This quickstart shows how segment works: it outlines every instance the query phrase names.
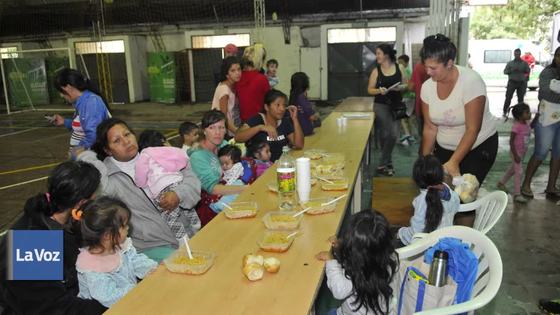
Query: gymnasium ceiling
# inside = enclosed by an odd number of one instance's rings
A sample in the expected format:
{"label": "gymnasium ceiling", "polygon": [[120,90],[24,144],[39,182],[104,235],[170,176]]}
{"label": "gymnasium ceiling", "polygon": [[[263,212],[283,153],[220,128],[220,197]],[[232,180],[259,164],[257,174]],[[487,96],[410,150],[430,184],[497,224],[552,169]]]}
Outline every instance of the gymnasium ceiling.
{"label": "gymnasium ceiling", "polygon": [[[246,23],[254,20],[253,0],[51,0],[0,0],[0,37],[40,37],[54,34],[67,36],[75,32],[86,32],[92,29],[92,21],[104,21],[107,31],[125,28],[141,28],[168,25],[189,25],[212,24],[222,25]],[[402,12],[408,12],[408,16],[414,16],[414,12],[425,12],[429,7],[429,0],[298,0],[265,0],[267,21],[272,18],[272,13],[276,11],[279,21],[288,19],[294,21],[331,21],[344,19],[371,18],[377,16],[398,18],[404,16]]]}

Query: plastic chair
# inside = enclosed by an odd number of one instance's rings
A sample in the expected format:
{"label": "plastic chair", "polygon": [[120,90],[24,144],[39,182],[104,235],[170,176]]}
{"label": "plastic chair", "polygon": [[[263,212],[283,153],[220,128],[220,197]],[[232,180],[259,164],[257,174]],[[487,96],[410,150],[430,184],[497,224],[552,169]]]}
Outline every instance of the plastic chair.
{"label": "plastic chair", "polygon": [[471,312],[486,305],[494,298],[498,291],[501,284],[503,273],[503,267],[500,254],[493,242],[481,232],[471,228],[463,226],[449,226],[435,231],[407,246],[397,249],[397,252],[401,261],[418,259],[425,251],[438,242],[440,238],[447,237],[452,237],[460,239],[464,242],[471,245],[471,249],[478,258],[479,262],[476,282],[473,288],[472,297],[469,301],[441,308],[414,313],[418,315],[438,315],[455,314],[467,312]]}
{"label": "plastic chair", "polygon": [[461,205],[459,211],[462,212],[476,210],[476,216],[473,228],[485,234],[498,222],[508,204],[508,197],[506,193],[502,191],[494,191],[473,202]]}

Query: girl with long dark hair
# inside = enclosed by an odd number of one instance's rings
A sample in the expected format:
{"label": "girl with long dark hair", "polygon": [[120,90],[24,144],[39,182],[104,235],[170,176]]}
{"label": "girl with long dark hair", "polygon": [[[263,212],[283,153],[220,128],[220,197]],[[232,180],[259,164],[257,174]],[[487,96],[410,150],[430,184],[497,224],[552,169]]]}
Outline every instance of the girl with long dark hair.
{"label": "girl with long dark hair", "polygon": [[70,228],[73,210],[78,208],[92,197],[100,184],[100,173],[93,165],[84,162],[68,161],[60,164],[51,172],[47,182],[47,192],[38,194],[28,199],[25,204],[23,214],[10,229],[15,230],[63,230],[63,277],[63,281],[10,281],[6,280],[7,247],[7,240],[5,236],[0,243],[0,305],[5,308],[3,314],[102,314],[106,309],[97,300],[78,298],[79,286],[75,264],[79,253],[80,235]]}
{"label": "girl with long dark hair", "polygon": [[65,68],[56,73],[55,83],[55,87],[63,98],[75,107],[75,112],[72,118],[63,118],[60,114],[55,114],[52,118],[52,123],[57,126],[64,126],[71,132],[69,156],[75,158],[76,152],[82,149],[88,149],[95,143],[96,137],[96,129],[99,124],[110,117],[109,110],[106,103],[94,87],[91,81],[83,76],[79,71],[73,69]]}
{"label": "girl with long dark hair", "polygon": [[413,178],[415,182],[420,189],[420,194],[413,200],[414,214],[410,221],[410,226],[399,229],[398,233],[398,237],[405,246],[410,243],[414,234],[419,233],[428,233],[437,229],[453,225],[453,221],[455,214],[459,211],[460,201],[458,194],[443,182],[444,172],[441,162],[434,155],[420,156],[414,164],[413,173]]}
{"label": "girl with long dark hair", "polygon": [[295,72],[291,78],[291,87],[289,99],[289,104],[297,106],[298,112],[298,117],[304,136],[312,135],[315,124],[315,122],[320,116],[314,111],[311,103],[306,96],[310,86],[309,77],[303,72]]}
{"label": "girl with long dark hair", "polygon": [[[399,284],[397,271],[399,263],[397,254],[393,244],[393,237],[386,219],[383,215],[376,211],[367,209],[353,215],[350,220],[350,225],[343,234],[340,240],[335,242],[332,253],[328,252],[322,252],[317,255],[317,259],[326,261],[327,284],[336,299],[344,300],[343,304],[335,311],[339,315],[348,314],[389,314],[394,308],[391,302],[393,295],[398,293]],[[335,314],[334,309],[329,314]]]}

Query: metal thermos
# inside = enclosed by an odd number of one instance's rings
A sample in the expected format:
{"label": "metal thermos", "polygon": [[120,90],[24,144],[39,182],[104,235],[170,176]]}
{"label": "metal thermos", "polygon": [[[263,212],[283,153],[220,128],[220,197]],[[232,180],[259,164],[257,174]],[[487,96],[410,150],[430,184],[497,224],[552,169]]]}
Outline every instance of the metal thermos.
{"label": "metal thermos", "polygon": [[447,276],[448,270],[447,266],[448,260],[448,253],[437,249],[434,253],[433,259],[430,270],[428,280],[429,284],[434,286],[439,287],[446,285]]}

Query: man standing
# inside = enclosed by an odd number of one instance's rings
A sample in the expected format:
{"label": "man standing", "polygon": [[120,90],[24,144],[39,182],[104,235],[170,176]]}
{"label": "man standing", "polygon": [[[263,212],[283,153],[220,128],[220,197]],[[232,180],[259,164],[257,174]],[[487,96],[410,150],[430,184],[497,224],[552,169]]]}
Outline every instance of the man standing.
{"label": "man standing", "polygon": [[523,102],[527,87],[527,83],[528,77],[530,73],[530,68],[528,64],[520,58],[521,56],[521,49],[514,49],[514,59],[508,62],[504,70],[504,74],[508,75],[508,80],[506,93],[505,100],[503,108],[503,116],[506,118],[513,94],[515,90],[517,94],[518,104]]}

